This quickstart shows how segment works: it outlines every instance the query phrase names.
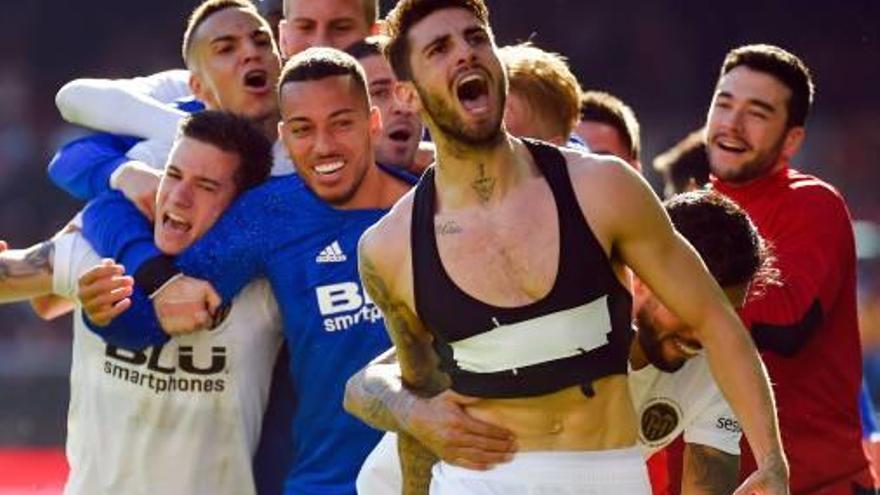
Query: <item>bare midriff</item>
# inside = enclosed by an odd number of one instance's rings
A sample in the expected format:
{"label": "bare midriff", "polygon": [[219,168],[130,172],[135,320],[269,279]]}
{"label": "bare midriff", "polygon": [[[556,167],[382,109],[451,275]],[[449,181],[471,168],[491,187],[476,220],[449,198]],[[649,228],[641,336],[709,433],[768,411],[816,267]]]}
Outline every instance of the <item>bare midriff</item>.
{"label": "bare midriff", "polygon": [[467,412],[476,418],[509,429],[516,436],[516,443],[519,451],[593,451],[626,448],[634,446],[637,440],[637,422],[629,393],[626,375],[612,375],[592,382],[595,395],[587,397],[579,386],[573,386],[553,393],[535,397],[510,399],[485,399],[467,407]]}

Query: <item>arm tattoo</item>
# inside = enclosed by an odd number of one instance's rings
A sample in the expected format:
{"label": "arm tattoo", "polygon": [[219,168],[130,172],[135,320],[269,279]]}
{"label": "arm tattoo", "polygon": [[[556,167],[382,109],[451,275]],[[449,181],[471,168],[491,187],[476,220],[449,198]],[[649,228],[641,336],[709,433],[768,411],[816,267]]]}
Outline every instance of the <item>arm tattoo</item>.
{"label": "arm tattoo", "polygon": [[416,397],[408,391],[402,388],[399,373],[399,369],[396,365],[381,364],[369,366],[350,378],[346,386],[345,405],[346,410],[372,427],[386,431],[398,431],[403,427],[401,419],[406,417],[412,407]]}
{"label": "arm tattoo", "polygon": [[19,257],[15,256],[4,257],[0,257],[0,282],[18,278],[26,278],[45,273],[51,275],[53,271],[54,242],[50,241],[46,241],[23,251],[23,256]]}
{"label": "arm tattoo", "polygon": [[[685,472],[683,478],[683,484],[689,489],[701,494],[720,495],[726,495],[731,493],[736,489],[739,472],[739,456],[726,453],[714,448],[698,444],[687,443],[685,450]],[[688,489],[681,492],[687,494]]]}
{"label": "arm tattoo", "polygon": [[[359,253],[360,273],[365,289],[375,304],[383,311],[386,327],[396,347],[401,368],[403,387],[414,394],[425,396],[434,396],[449,387],[449,377],[438,369],[438,358],[431,344],[430,336],[407,305],[394,295],[366,253],[361,249]],[[432,466],[437,460],[436,456],[414,438],[402,431],[397,439],[403,478],[404,495],[427,495],[430,483]],[[378,402],[371,414],[378,415],[388,413],[392,405]],[[402,408],[411,408],[413,398],[409,401],[409,406],[398,404]]]}
{"label": "arm tattoo", "polygon": [[402,433],[398,437],[398,451],[401,463],[403,490],[403,495],[427,495],[429,491],[432,467],[439,459],[419,442],[409,435]]}
{"label": "arm tattoo", "polygon": [[495,185],[496,179],[485,175],[485,164],[479,164],[479,175],[477,179],[472,182],[472,186],[482,203],[487,203],[490,199]]}

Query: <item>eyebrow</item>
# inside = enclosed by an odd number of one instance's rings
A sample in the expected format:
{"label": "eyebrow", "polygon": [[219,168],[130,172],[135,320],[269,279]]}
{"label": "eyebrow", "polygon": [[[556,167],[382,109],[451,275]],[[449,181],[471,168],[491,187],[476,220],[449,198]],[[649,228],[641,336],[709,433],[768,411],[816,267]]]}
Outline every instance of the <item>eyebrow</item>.
{"label": "eyebrow", "polygon": [[[354,109],[350,108],[345,108],[335,111],[328,116],[328,119],[332,119],[340,116],[345,114],[354,113]],[[293,116],[285,120],[286,123],[298,123],[309,122],[312,120],[306,117],[297,116]]]}
{"label": "eyebrow", "polygon": [[393,82],[391,78],[383,78],[375,80],[369,84],[370,87],[379,86],[388,86],[393,84]]}
{"label": "eyebrow", "polygon": [[[770,113],[776,113],[776,108],[771,104],[763,100],[755,98],[747,98],[747,103],[754,105]],[[723,97],[732,99],[734,97],[731,93],[724,91],[720,91],[716,97]]]}
{"label": "eyebrow", "polygon": [[424,54],[429,51],[432,47],[448,41],[452,37],[448,34],[444,34],[438,36],[429,42],[421,51]]}

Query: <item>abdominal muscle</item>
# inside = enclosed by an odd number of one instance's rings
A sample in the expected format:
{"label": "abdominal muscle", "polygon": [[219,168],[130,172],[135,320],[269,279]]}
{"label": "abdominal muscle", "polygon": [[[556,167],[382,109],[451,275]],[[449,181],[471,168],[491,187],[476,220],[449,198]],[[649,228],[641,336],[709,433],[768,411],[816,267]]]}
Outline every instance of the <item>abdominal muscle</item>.
{"label": "abdominal muscle", "polygon": [[467,412],[477,419],[506,428],[514,433],[519,451],[596,451],[633,447],[637,440],[637,426],[636,417],[629,394],[626,375],[612,375],[592,382],[595,395],[591,397],[585,396],[580,386],[572,386],[556,392],[536,397],[509,399],[485,399],[467,407]]}

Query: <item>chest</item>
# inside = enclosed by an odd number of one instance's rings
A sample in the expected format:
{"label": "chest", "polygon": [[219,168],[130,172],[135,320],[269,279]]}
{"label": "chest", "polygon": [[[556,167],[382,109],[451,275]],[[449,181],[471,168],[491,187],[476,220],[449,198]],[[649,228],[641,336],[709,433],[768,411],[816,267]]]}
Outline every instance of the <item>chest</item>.
{"label": "chest", "polygon": [[549,293],[557,277],[560,254],[560,233],[558,211],[548,188],[532,196],[523,194],[506,204],[504,208],[471,210],[466,212],[442,213],[435,216],[434,223],[438,253],[444,269],[452,281],[467,294],[489,304],[505,307],[520,306],[539,300]]}

